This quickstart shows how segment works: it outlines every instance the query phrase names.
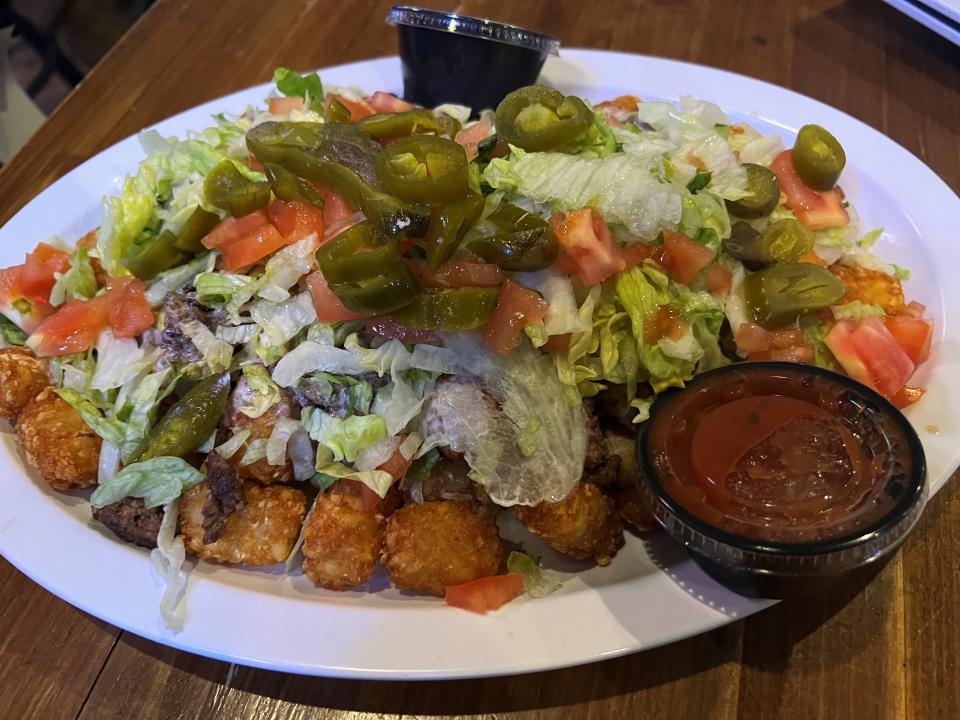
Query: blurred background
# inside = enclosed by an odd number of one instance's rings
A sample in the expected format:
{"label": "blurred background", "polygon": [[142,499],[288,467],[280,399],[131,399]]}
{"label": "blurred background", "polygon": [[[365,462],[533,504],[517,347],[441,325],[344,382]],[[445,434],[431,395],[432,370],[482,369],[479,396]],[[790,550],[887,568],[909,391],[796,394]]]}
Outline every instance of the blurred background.
{"label": "blurred background", "polygon": [[0,125],[10,131],[0,134],[0,163],[8,159],[39,125],[150,6],[154,0],[0,0],[0,80],[3,94],[0,98]]}

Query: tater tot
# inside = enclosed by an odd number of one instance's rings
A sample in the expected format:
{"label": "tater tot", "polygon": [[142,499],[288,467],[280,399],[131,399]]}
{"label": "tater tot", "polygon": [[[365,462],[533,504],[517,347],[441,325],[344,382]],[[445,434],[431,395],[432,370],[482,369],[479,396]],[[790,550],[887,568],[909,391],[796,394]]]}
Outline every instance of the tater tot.
{"label": "tater tot", "polygon": [[591,560],[602,566],[609,564],[623,538],[623,528],[613,503],[599,488],[592,484],[581,482],[568,497],[558,503],[544,503],[531,507],[516,507],[516,516],[532,532],[557,551],[576,559]]}
{"label": "tater tot", "polygon": [[29,349],[16,347],[0,348],[0,416],[13,422],[26,405],[45,388],[51,385],[51,378],[46,361],[37,358]]}
{"label": "tater tot", "polygon": [[[235,430],[246,429],[250,430],[249,440],[269,439],[278,418],[299,417],[298,410],[289,394],[285,392],[281,400],[270,407],[264,414],[257,418],[251,418],[241,413],[236,413],[233,417],[232,424]],[[288,459],[283,465],[270,465],[265,457],[249,464],[241,464],[246,449],[242,449],[229,458],[241,480],[253,480],[265,484],[289,482],[293,476],[292,465]],[[241,393],[241,385],[245,382],[241,380],[234,395]]]}
{"label": "tater tot", "polygon": [[395,587],[442,596],[446,587],[497,574],[503,562],[504,547],[493,519],[479,515],[472,510],[469,503],[464,501],[443,501],[407,505],[394,513],[388,520],[383,554],[381,559]]}
{"label": "tater tot", "polygon": [[85,423],[78,412],[68,403],[57,395],[52,387],[47,387],[24,407],[16,422],[16,432],[20,445],[29,464],[35,467],[52,488],[62,491],[96,485],[101,444],[101,440]]}
{"label": "tater tot", "polygon": [[184,494],[180,507],[179,530],[188,549],[202,559],[234,564],[255,565],[271,565],[286,561],[298,536],[306,510],[306,496],[298,489],[287,486],[261,486],[255,483],[246,483],[243,489],[244,503],[230,517],[219,540],[204,545],[203,508],[210,493],[209,486],[204,482],[192,488]]}
{"label": "tater tot", "polygon": [[302,549],[304,573],[316,584],[332,590],[343,590],[368,581],[374,570],[382,547],[386,522],[383,516],[374,509],[365,509],[363,501],[359,496],[337,492],[319,494],[307,522]]}
{"label": "tater tot", "polygon": [[609,493],[614,505],[622,520],[639,532],[648,532],[657,527],[657,522],[643,501],[639,489],[634,485],[625,485],[621,487],[612,489]]}

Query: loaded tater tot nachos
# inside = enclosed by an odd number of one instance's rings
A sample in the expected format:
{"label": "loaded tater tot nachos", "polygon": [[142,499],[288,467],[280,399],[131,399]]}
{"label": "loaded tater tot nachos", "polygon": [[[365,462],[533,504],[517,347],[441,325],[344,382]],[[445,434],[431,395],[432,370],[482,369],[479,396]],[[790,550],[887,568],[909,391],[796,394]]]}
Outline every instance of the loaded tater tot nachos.
{"label": "loaded tater tot nachos", "polygon": [[643,532],[653,527],[635,486],[632,433],[658,393],[719,365],[753,359],[789,360],[839,368],[903,406],[924,392],[907,382],[929,353],[931,324],[900,288],[906,271],[877,258],[838,182],[845,162],[842,146],[824,127],[804,126],[793,148],[730,119],[712,103],[685,98],[677,105],[624,96],[596,105],[539,85],[514,91],[493,111],[447,105],[425,110],[386,93],[323,88],[319,77],[280,69],[269,101],[180,140],[142,132],[146,158],[117,194],[104,199],[102,224],[72,246],[43,241],[18,265],[0,270],[0,414],[12,423],[25,459],[55,491],[88,493],[93,519],[122,540],[151,550],[155,567],[170,580],[161,608],[165,622],[177,628],[184,558],[240,566],[282,565],[333,591],[362,587],[380,570],[400,589],[445,597],[449,604],[479,612],[494,610],[523,592],[538,598],[558,585],[533,556],[506,547],[497,524],[507,512],[557,552],[587,563],[610,564],[622,542],[625,526]]}

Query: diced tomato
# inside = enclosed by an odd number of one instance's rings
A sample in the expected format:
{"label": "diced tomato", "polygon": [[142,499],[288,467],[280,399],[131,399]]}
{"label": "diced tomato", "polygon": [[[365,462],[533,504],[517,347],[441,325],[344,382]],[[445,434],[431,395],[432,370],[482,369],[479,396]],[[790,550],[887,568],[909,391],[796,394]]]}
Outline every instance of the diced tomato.
{"label": "diced tomato", "polygon": [[676,280],[684,284],[689,284],[703,268],[707,266],[715,257],[715,251],[693,240],[686,236],[665,228],[663,232],[666,255],[664,261],[669,274]]}
{"label": "diced tomato", "polygon": [[55,313],[55,309],[46,303],[38,301],[27,296],[22,287],[22,279],[23,265],[16,265],[8,268],[0,269],[0,312],[27,333],[34,332],[44,319]]}
{"label": "diced tomato", "polygon": [[810,251],[801,257],[798,262],[818,265],[822,267],[828,267],[828,263],[813,251]]}
{"label": "diced tomato", "polygon": [[904,307],[903,313],[912,317],[919,318],[923,317],[926,311],[926,306],[916,301],[912,301]]}
{"label": "diced tomato", "polygon": [[351,115],[350,120],[355,123],[362,119],[371,115],[376,114],[375,110],[365,101],[355,101],[340,95],[329,93],[326,97],[327,104],[334,99],[341,103],[345,107],[349,110]]}
{"label": "diced tomato", "polygon": [[490,611],[498,609],[515,598],[523,591],[524,587],[522,576],[516,573],[482,578],[446,588],[445,599],[448,605],[480,614],[485,614]]}
{"label": "diced tomato", "polygon": [[107,327],[110,316],[109,307],[104,295],[87,301],[75,300],[68,301],[53,315],[44,320],[30,336],[27,342],[28,346],[40,357],[58,356],[86,351],[94,345],[101,331]]}
{"label": "diced tomato", "polygon": [[[316,187],[315,189],[324,197],[323,220],[326,237],[334,237],[350,225],[342,225],[358,214],[339,194],[321,187]],[[355,219],[357,223],[362,220],[362,215]]]}
{"label": "diced tomato", "polygon": [[27,254],[21,277],[21,286],[24,293],[37,300],[47,302],[56,280],[55,273],[64,273],[70,268],[70,257],[68,253],[41,241],[33,252]]}
{"label": "diced tomato", "polygon": [[901,347],[882,321],[875,317],[868,317],[861,320],[851,334],[851,340],[870,372],[879,391],[887,397],[892,397],[900,391],[914,372],[915,364]]}
{"label": "diced tomato", "polygon": [[922,387],[904,386],[896,395],[891,398],[891,402],[899,409],[903,409],[919,401],[927,393],[927,388]]}
{"label": "diced tomato", "polygon": [[478,154],[478,144],[491,135],[492,131],[492,124],[488,118],[484,118],[461,130],[454,137],[455,142],[461,145],[465,150],[468,162],[476,158]]}
{"label": "diced tomato", "polygon": [[760,326],[752,323],[742,323],[738,328],[734,336],[734,340],[739,350],[748,355],[761,352],[769,352],[773,347],[773,334]]}
{"label": "diced tomato", "polygon": [[603,281],[626,267],[626,263],[620,249],[614,241],[600,212],[593,208],[584,208],[580,210],[558,214],[550,218],[550,223],[556,234],[562,249],[556,265],[568,274],[577,275],[585,285],[589,287]]}
{"label": "diced tomato", "polygon": [[372,318],[366,325],[366,329],[370,332],[389,339],[397,339],[404,343],[410,344],[423,343],[434,343],[439,342],[440,338],[434,331],[412,328],[396,323],[388,314]]}
{"label": "diced tomato", "polygon": [[[229,218],[218,226],[202,240],[203,246],[220,250],[223,256],[223,266],[227,271],[234,272],[245,269],[284,246],[296,241],[282,235],[268,219],[266,212],[262,209],[238,218]],[[316,218],[309,222],[317,222]]]}
{"label": "diced tomato", "polygon": [[366,316],[362,313],[358,313],[347,308],[329,288],[325,279],[320,271],[316,271],[307,276],[306,281],[310,291],[318,318],[319,322],[330,323],[359,319]]}
{"label": "diced tomato", "polygon": [[929,358],[931,349],[933,330],[932,325],[929,321],[907,315],[895,315],[884,318],[884,323],[887,329],[914,364],[919,365]]}
{"label": "diced tomato", "polygon": [[815,352],[812,346],[804,345],[795,345],[780,348],[774,347],[769,353],[769,359],[777,361],[789,362],[808,363],[813,362],[815,358]]}
{"label": "diced tomato", "polygon": [[155,317],[146,296],[143,282],[134,277],[110,278],[106,298],[106,302],[109,307],[109,322],[113,335],[118,338],[129,338],[136,337],[155,324]]}
{"label": "diced tomato", "polygon": [[372,95],[364,98],[364,102],[376,113],[381,113],[404,112],[414,109],[414,105],[401,99],[394,94],[382,91],[377,91]]}
{"label": "diced tomato", "polygon": [[484,338],[487,345],[501,355],[508,355],[519,343],[519,338],[525,326],[542,320],[547,310],[547,302],[535,292],[524,288],[508,280],[503,286],[494,312],[488,323]]}
{"label": "diced tomato", "polygon": [[772,347],[781,349],[799,346],[803,344],[804,340],[803,330],[796,326],[791,326],[782,328],[772,331]]}
{"label": "diced tomato", "polygon": [[838,321],[825,338],[825,342],[848,375],[891,399],[903,388],[915,369],[915,365],[880,319],[868,316],[855,325],[850,321]]}
{"label": "diced tomato", "polygon": [[[387,460],[377,467],[377,469],[389,473],[395,481],[400,480],[412,464],[413,457],[407,458],[403,455],[398,446]],[[406,439],[406,435],[400,435],[401,443]]]}
{"label": "diced tomato", "polygon": [[612,100],[601,102],[597,107],[611,106],[630,112],[636,112],[638,109],[639,101],[639,97],[631,95],[623,95],[617,97]]}
{"label": "diced tomato", "polygon": [[314,205],[298,201],[284,201],[277,199],[267,208],[267,218],[285,238],[292,242],[296,242],[311,234],[316,234],[318,243],[322,237],[324,228],[323,211]]}
{"label": "diced tomato", "polygon": [[569,351],[572,334],[567,332],[566,334],[554,335],[550,336],[545,344],[541,348],[542,352],[553,353],[560,353]]}
{"label": "diced tomato", "polygon": [[448,288],[471,287],[498,287],[502,280],[501,269],[495,264],[461,261],[456,263],[441,265],[432,276],[438,286]]}
{"label": "diced tomato", "polygon": [[274,115],[287,115],[296,110],[303,110],[305,106],[303,98],[297,97],[274,97],[269,99],[269,112]]}
{"label": "diced tomato", "polygon": [[252,153],[248,153],[248,166],[253,170],[259,172],[263,172],[265,168],[257,159]]}
{"label": "diced tomato", "polygon": [[659,306],[654,314],[646,319],[644,325],[644,341],[653,344],[664,338],[672,340],[679,340],[685,333],[687,328],[681,308],[674,304],[668,303]]}
{"label": "diced tomato", "polygon": [[778,155],[770,166],[770,170],[778,177],[781,191],[787,196],[786,204],[794,213],[799,221],[812,230],[816,230],[843,227],[849,224],[849,215],[843,207],[843,195],[838,187],[822,192],[814,190],[804,183],[795,172],[792,161],[792,150],[785,150]]}
{"label": "diced tomato", "polygon": [[209,249],[216,249],[221,245],[241,239],[249,235],[264,225],[269,223],[265,211],[261,209],[239,218],[227,218],[202,239],[202,244]]}
{"label": "diced tomato", "polygon": [[708,289],[712,292],[719,292],[727,290],[730,286],[732,282],[732,273],[727,269],[719,265],[713,265],[707,272],[706,280]]}
{"label": "diced tomato", "polygon": [[628,244],[622,248],[621,253],[625,262],[625,269],[629,269],[642,264],[648,259],[652,259],[658,262],[663,261],[662,250],[662,246],[650,245],[639,241]]}

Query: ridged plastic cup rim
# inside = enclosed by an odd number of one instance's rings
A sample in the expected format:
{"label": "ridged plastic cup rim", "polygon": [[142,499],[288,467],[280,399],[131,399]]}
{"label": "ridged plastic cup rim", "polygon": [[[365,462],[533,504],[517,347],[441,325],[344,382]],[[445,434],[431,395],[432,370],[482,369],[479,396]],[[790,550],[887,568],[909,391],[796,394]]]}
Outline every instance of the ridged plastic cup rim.
{"label": "ridged plastic cup rim", "polygon": [[[686,390],[720,375],[736,372],[767,372],[815,374],[842,385],[852,392],[869,401],[890,417],[902,432],[912,459],[908,485],[895,506],[872,524],[843,536],[818,541],[794,543],[764,540],[722,530],[700,519],[687,510],[666,491],[648,456],[646,442],[650,425],[671,394],[685,390],[668,391],[656,399],[651,408],[649,421],[644,424],[637,436],[637,457],[642,476],[639,481],[641,492],[671,516],[674,521],[685,527],[683,543],[722,563],[725,558],[717,555],[716,545],[721,544],[740,551],[771,559],[818,556],[831,556],[856,547],[880,541],[875,553],[878,557],[896,546],[916,523],[923,508],[926,485],[926,470],[925,455],[918,435],[905,416],[884,397],[846,376],[818,367],[786,362],[767,361],[730,365],[702,373],[687,384]],[[674,536],[678,534],[655,509],[651,507],[659,523]]]}
{"label": "ridged plastic cup rim", "polygon": [[522,27],[481,18],[444,11],[424,9],[413,6],[397,5],[392,8],[387,17],[387,23],[394,25],[401,25],[441,31],[503,43],[554,55],[559,55],[560,41],[554,37]]}

